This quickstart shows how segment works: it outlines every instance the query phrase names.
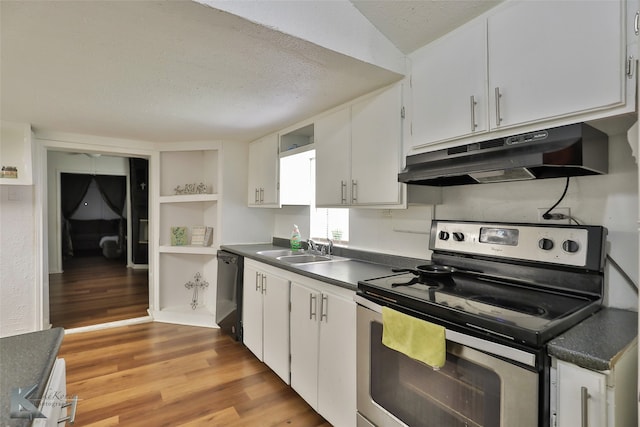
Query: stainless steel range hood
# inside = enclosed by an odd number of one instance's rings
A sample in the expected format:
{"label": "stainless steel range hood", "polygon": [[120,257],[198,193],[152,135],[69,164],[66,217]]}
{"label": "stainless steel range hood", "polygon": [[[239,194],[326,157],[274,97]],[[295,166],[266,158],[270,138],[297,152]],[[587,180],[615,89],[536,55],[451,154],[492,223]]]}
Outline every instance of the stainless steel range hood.
{"label": "stainless steel range hood", "polygon": [[578,123],[519,135],[468,144],[406,157],[406,167],[398,176],[398,182],[420,185],[446,186],[576,176],[603,174],[608,172],[608,135],[584,123]]}

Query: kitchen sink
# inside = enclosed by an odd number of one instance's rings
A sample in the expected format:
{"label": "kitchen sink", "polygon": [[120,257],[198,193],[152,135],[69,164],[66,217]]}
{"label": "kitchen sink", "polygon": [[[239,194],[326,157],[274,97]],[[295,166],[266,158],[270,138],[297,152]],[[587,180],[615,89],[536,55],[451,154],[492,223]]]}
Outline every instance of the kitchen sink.
{"label": "kitchen sink", "polygon": [[348,258],[339,257],[333,256],[323,255],[302,250],[296,251],[285,249],[279,250],[268,250],[256,252],[258,253],[256,254],[275,258],[280,261],[292,264],[302,264],[322,262],[331,262],[348,260]]}
{"label": "kitchen sink", "polygon": [[300,255],[295,255],[281,256],[277,257],[278,260],[290,263],[299,263],[322,262],[331,261],[334,259],[327,256],[311,254],[298,254]]}
{"label": "kitchen sink", "polygon": [[260,255],[276,258],[284,256],[289,256],[306,255],[307,253],[303,250],[298,250],[294,251],[289,249],[276,249],[274,250],[257,251],[257,254]]}

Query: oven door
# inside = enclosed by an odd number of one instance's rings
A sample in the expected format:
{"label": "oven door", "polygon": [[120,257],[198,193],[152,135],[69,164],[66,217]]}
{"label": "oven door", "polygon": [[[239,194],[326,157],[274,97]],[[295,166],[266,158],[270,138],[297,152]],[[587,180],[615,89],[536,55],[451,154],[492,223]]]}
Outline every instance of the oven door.
{"label": "oven door", "polygon": [[480,426],[493,427],[538,427],[539,372],[535,369],[537,359],[534,354],[446,329],[446,364],[439,371],[386,347],[382,343],[382,318],[380,306],[357,295],[357,403],[359,427],[372,426],[382,427],[393,426],[430,427]]}

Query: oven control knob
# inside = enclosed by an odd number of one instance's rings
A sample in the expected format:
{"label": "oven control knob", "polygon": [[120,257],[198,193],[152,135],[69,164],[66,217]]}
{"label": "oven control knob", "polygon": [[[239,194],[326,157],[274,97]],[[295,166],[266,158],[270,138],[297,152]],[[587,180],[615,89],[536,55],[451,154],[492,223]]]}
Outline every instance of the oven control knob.
{"label": "oven control knob", "polygon": [[445,231],[440,231],[439,235],[439,239],[444,241],[448,240],[450,235],[449,232]]}
{"label": "oven control knob", "polygon": [[453,239],[456,241],[461,242],[459,241],[464,241],[464,237],[465,237],[463,233],[459,232],[454,232],[453,235]]}
{"label": "oven control knob", "polygon": [[562,245],[563,250],[566,252],[570,253],[574,253],[578,251],[579,250],[579,246],[578,242],[571,240],[565,240]]}
{"label": "oven control knob", "polygon": [[553,249],[554,245],[553,241],[551,239],[545,238],[541,238],[538,243],[539,248],[543,250],[549,250]]}

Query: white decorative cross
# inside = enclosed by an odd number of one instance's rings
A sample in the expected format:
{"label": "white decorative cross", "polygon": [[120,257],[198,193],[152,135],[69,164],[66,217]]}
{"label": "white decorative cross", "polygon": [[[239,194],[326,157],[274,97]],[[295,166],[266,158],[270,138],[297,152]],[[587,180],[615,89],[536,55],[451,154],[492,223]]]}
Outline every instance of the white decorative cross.
{"label": "white decorative cross", "polygon": [[194,281],[190,281],[185,284],[186,289],[193,289],[193,293],[191,306],[194,311],[198,305],[198,297],[199,289],[203,289],[209,286],[209,282],[201,280],[202,276],[198,271],[194,276]]}

